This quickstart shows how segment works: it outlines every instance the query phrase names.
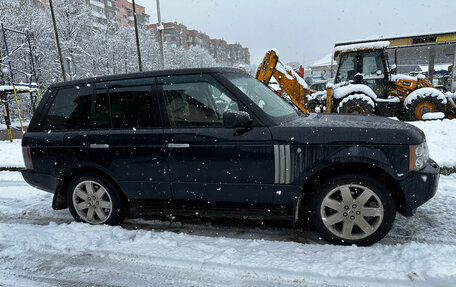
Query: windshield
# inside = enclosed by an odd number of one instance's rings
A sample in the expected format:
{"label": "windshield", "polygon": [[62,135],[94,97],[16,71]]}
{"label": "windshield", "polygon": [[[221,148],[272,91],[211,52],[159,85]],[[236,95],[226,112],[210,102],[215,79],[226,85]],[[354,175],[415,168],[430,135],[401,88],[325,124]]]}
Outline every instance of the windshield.
{"label": "windshield", "polygon": [[225,74],[226,78],[244,93],[251,100],[268,115],[277,121],[282,121],[289,120],[301,115],[301,111],[297,107],[283,99],[259,81],[249,76],[233,73]]}

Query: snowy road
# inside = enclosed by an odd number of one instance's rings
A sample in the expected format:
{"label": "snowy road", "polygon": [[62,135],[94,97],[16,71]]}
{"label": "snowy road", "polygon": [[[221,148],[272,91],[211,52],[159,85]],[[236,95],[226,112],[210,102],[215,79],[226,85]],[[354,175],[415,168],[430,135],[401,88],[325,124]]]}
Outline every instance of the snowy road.
{"label": "snowy road", "polygon": [[122,227],[92,226],[73,222],[68,210],[54,211],[50,207],[52,195],[30,187],[22,180],[20,173],[2,171],[0,175],[0,286],[278,286],[414,286],[454,286],[456,279],[456,175],[442,176],[438,193],[435,198],[420,208],[414,218],[404,218],[399,215],[390,234],[380,242],[370,247],[345,247],[326,245],[314,233],[276,227],[266,228],[259,226],[231,226],[224,224],[173,223],[157,221],[128,220]]}

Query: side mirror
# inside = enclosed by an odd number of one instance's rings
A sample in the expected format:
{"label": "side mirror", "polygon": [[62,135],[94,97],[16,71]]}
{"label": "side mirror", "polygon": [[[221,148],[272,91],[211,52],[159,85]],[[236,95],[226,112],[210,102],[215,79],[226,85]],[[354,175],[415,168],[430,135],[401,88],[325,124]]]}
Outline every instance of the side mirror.
{"label": "side mirror", "polygon": [[223,125],[226,129],[227,128],[246,127],[251,124],[252,120],[247,112],[241,111],[227,111],[223,113]]}
{"label": "side mirror", "polygon": [[392,74],[396,74],[397,72],[397,68],[396,64],[394,64],[390,66],[390,73]]}

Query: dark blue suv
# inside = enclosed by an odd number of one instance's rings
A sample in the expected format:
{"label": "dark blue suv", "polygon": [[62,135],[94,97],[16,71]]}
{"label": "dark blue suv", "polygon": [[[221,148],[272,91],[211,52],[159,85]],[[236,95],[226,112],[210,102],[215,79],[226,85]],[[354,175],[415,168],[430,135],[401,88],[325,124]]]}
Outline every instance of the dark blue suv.
{"label": "dark blue suv", "polygon": [[76,220],[96,224],[118,224],[127,214],[190,215],[289,220],[295,224],[299,221],[310,221],[312,226],[331,243],[369,245],[383,238],[392,226],[397,211],[406,216],[411,216],[417,207],[431,198],[436,192],[440,168],[429,157],[424,134],[418,129],[407,124],[381,117],[325,114],[305,114],[252,77],[237,69],[214,68],[160,71],[92,78],[50,85],[42,100],[22,141],[26,169],[21,172],[28,183],[38,188],[54,193],[52,208],[58,209],[68,208]]}

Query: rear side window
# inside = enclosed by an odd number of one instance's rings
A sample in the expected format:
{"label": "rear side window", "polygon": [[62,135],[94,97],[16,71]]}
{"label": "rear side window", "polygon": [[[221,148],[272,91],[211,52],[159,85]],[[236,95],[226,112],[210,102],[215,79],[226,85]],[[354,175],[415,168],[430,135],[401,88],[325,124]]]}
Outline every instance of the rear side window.
{"label": "rear side window", "polygon": [[80,129],[88,129],[90,126],[90,120],[92,97],[93,89],[87,86],[81,87],[75,86],[77,87],[63,88],[59,89],[52,102],[49,108],[47,115],[44,120],[42,126],[44,130],[62,130],[67,129],[71,130]]}
{"label": "rear side window", "polygon": [[145,128],[158,127],[159,115],[154,109],[152,93],[152,83],[150,78],[146,80],[133,80],[119,81],[115,83],[107,84],[105,88],[97,89],[95,108],[94,128],[105,128],[109,127],[121,129],[130,128]]}

